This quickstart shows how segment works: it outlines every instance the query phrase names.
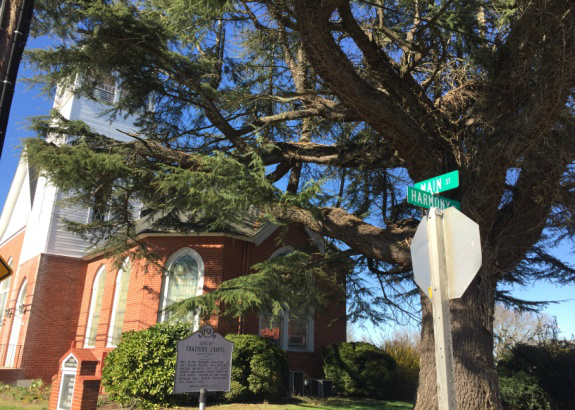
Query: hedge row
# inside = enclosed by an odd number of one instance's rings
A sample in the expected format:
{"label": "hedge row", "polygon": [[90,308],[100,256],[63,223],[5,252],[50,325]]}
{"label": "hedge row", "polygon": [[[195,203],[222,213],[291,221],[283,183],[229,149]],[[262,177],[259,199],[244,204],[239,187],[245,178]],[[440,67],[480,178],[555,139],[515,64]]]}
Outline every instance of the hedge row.
{"label": "hedge row", "polygon": [[[196,397],[188,394],[173,395],[177,341],[188,337],[191,333],[189,325],[173,325],[159,324],[138,332],[131,331],[123,333],[122,340],[114,350],[107,355],[102,375],[102,384],[110,398],[125,407],[137,405],[146,409],[175,405],[187,404],[192,401],[197,401]],[[235,401],[250,399],[274,399],[282,394],[282,382],[287,371],[287,355],[283,350],[253,335],[229,335],[225,337],[234,343],[231,390],[222,397],[226,400]]]}
{"label": "hedge row", "polygon": [[[175,325],[159,324],[139,332],[132,331],[124,333],[118,347],[108,354],[103,370],[102,383],[109,397],[123,406],[139,406],[146,409],[163,406],[182,405],[198,399],[190,394],[173,395],[177,341],[188,337],[191,333],[188,325]],[[396,384],[396,361],[383,350],[367,343],[338,343],[328,346],[324,353],[324,371],[326,378],[333,381],[335,393],[344,396],[360,396],[384,399],[395,399],[398,391]],[[229,335],[225,337],[234,343],[231,390],[218,398],[229,401],[241,401],[251,399],[268,400],[278,398],[285,392],[284,384],[287,379],[287,353],[276,346],[254,335]]]}

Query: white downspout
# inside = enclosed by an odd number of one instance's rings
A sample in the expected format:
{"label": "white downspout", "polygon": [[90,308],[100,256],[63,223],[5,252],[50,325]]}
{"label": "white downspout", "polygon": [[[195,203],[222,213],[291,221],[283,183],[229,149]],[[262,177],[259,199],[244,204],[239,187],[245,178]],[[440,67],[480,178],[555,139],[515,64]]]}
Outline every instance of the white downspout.
{"label": "white downspout", "polygon": [[16,172],[7,197],[0,218],[0,242],[4,235],[11,219],[19,195],[23,184],[26,179],[27,169],[27,161],[21,156],[17,167]]}

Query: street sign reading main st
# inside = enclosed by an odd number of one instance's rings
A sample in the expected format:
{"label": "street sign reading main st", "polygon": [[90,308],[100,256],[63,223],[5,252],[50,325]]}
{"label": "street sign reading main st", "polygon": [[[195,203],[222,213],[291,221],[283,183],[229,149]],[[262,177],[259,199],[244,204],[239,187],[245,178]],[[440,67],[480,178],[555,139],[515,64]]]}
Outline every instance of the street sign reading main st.
{"label": "street sign reading main st", "polygon": [[446,191],[457,188],[459,185],[459,171],[456,170],[424,181],[419,182],[414,184],[414,188],[434,194]]}

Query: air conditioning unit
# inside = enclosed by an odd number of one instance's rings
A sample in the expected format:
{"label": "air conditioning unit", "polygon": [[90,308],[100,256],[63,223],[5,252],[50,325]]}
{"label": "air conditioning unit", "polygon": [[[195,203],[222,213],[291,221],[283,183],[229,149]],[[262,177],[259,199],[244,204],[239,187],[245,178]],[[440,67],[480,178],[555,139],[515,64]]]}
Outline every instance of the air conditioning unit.
{"label": "air conditioning unit", "polygon": [[324,398],[331,397],[333,393],[332,388],[333,385],[331,380],[319,379],[306,379],[305,383],[307,390],[307,395],[318,398]]}
{"label": "air conditioning unit", "polygon": [[303,396],[305,393],[305,379],[303,371],[289,371],[289,396]]}

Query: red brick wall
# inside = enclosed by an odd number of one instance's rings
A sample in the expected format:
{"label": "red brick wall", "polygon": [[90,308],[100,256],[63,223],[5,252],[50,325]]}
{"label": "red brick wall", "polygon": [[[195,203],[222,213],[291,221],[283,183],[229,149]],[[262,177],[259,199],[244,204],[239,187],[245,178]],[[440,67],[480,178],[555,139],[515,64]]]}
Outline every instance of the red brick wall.
{"label": "red brick wall", "polygon": [[59,362],[56,376],[52,380],[52,386],[48,410],[56,410],[57,408],[63,372],[62,367],[62,362],[72,351],[79,364],[75,372],[75,378],[74,387],[71,405],[71,410],[95,410],[97,407],[97,401],[100,388],[100,376],[95,373],[98,363],[97,359],[88,350],[84,349],[72,348],[66,354]]}
{"label": "red brick wall", "polygon": [[74,339],[78,322],[78,312],[81,299],[87,262],[74,258],[52,255],[42,254],[37,272],[36,283],[32,303],[27,314],[29,315],[28,327],[21,365],[25,378],[41,378],[48,382],[56,372],[59,359],[70,347],[70,342]]}
{"label": "red brick wall", "polygon": [[[5,317],[2,326],[0,336],[0,344],[8,345],[9,342],[15,316],[15,311],[17,308],[17,298],[24,282],[27,281],[27,289],[24,301],[25,305],[30,305],[32,301],[32,297],[36,284],[36,275],[40,257],[38,256],[27,261],[17,268],[12,276],[8,302],[6,307],[10,309],[12,313],[10,317]],[[28,323],[30,316],[30,306],[27,306],[27,312],[23,314],[17,345],[20,346],[17,350],[17,355],[14,364],[18,367],[22,353],[24,343],[26,339]],[[0,364],[3,365],[6,357],[6,351],[0,356]]]}
{"label": "red brick wall", "polygon": [[[21,250],[26,230],[22,230],[11,238],[0,247],[0,253],[7,263],[11,257],[12,259],[11,266],[14,272],[10,280],[10,286],[6,308],[14,308],[21,278],[18,272],[18,266],[20,259]],[[0,345],[4,347],[0,354],[0,368],[4,365],[6,353],[6,347],[9,341],[9,335],[13,320],[13,317],[4,317],[0,323]],[[14,382],[22,377],[22,372],[18,369],[0,369],[0,381],[7,383]],[[4,308],[2,305],[0,309]]]}
{"label": "red brick wall", "polygon": [[[340,304],[335,301],[329,301],[324,309],[316,311],[314,315],[314,352],[306,352],[288,351],[288,363],[290,370],[305,371],[306,377],[323,378],[323,364],[321,355],[326,346],[332,343],[345,341],[346,337],[345,310],[345,302],[343,299]],[[286,246],[291,246],[296,249],[306,249],[314,248],[310,238],[302,227],[290,227],[286,233],[280,229],[258,247],[254,243],[249,243],[248,266],[267,260],[277,250]],[[258,316],[254,313],[247,315],[243,318],[243,333],[258,334],[259,322]],[[333,273],[342,281],[341,274]],[[334,322],[334,318],[343,318]]]}
{"label": "red brick wall", "polygon": [[[211,291],[221,284],[224,252],[223,237],[156,237],[147,239],[160,259],[159,265],[141,260],[132,261],[132,267],[125,315],[122,331],[141,330],[154,325],[157,321],[159,308],[162,279],[161,268],[172,254],[183,248],[188,247],[199,253],[204,263],[204,292]],[[90,261],[87,267],[76,335],[77,346],[83,346],[85,338],[94,281],[96,275],[101,266],[106,267],[106,275],[104,291],[95,347],[96,356],[107,349],[107,336],[109,331],[118,269],[114,267],[112,260],[101,258]],[[217,320],[213,324],[217,326]]]}
{"label": "red brick wall", "polygon": [[[19,281],[16,277],[20,278],[22,276],[18,274],[18,267],[22,245],[24,239],[25,231],[22,231],[3,244],[0,248],[0,253],[7,263],[10,258],[13,258],[11,266],[14,272],[10,280],[10,287],[6,309],[14,306],[17,293],[14,289],[18,289],[14,284]],[[4,317],[0,325],[0,345],[8,344],[10,330],[12,323],[12,318]],[[4,355],[0,354],[0,368],[4,363]]]}
{"label": "red brick wall", "polygon": [[13,260],[12,267],[15,270],[18,265],[21,251],[25,234],[25,230],[23,230],[15,235],[1,246],[0,247],[0,254],[7,262],[12,256]]}
{"label": "red brick wall", "polygon": [[[106,346],[112,311],[118,269],[114,265],[112,260],[100,257],[87,262],[77,259],[44,254],[27,262],[20,267],[13,280],[9,306],[14,307],[18,291],[24,278],[28,279],[27,304],[34,302],[25,315],[20,340],[25,346],[21,377],[32,378],[41,377],[48,381],[58,370],[58,361],[68,349],[71,341],[76,340],[78,347],[83,347],[95,276],[102,265],[106,270],[106,278],[94,353],[98,359],[111,349]],[[204,264],[204,292],[210,292],[224,281],[247,273],[249,266],[268,259],[279,248],[288,245],[298,248],[309,246],[309,238],[302,228],[291,228],[284,237],[279,229],[260,246],[236,239],[220,236],[151,237],[146,240],[153,246],[162,266],[173,253],[184,247],[190,247],[202,257]],[[161,268],[154,264],[140,260],[133,261],[123,330],[142,330],[156,323],[158,316],[162,278]],[[328,343],[345,340],[345,321],[328,326],[335,314],[345,316],[345,305],[329,304],[327,311],[319,311],[315,313],[314,354],[306,352],[289,352],[290,369],[303,370],[313,377],[321,377],[321,352]],[[240,319],[213,319],[209,322],[223,334],[240,332],[258,334],[258,315],[254,313]],[[18,264],[19,249],[22,244],[23,232],[0,249],[3,256],[14,253],[14,267]],[[0,328],[0,343],[7,343],[11,319]]]}

